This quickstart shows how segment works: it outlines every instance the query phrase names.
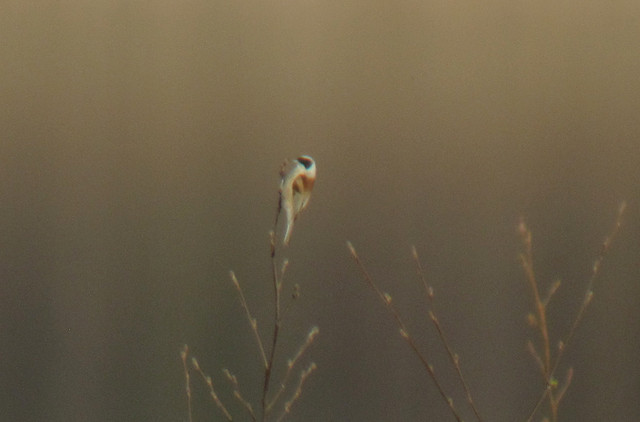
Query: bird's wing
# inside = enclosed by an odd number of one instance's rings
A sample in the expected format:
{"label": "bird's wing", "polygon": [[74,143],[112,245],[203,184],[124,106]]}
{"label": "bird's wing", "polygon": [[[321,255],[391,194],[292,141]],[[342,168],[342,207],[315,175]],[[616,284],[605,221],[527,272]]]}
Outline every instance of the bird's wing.
{"label": "bird's wing", "polygon": [[281,184],[280,193],[280,207],[282,211],[284,211],[286,218],[286,227],[283,241],[285,245],[288,244],[296,216],[299,211],[299,201],[298,197],[300,196],[299,187],[300,179],[304,174],[304,167],[294,161],[292,166],[287,166],[283,168]]}

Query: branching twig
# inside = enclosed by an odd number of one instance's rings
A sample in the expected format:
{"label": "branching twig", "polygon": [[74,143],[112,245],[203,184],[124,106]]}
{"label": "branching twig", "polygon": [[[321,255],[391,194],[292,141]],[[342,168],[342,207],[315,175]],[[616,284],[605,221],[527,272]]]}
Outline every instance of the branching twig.
{"label": "branching twig", "polygon": [[194,368],[202,377],[205,382],[209,388],[210,394],[214,402],[222,412],[228,421],[232,421],[233,419],[227,409],[221,401],[218,396],[214,389],[212,379],[210,376],[206,375],[200,367],[196,359],[197,358],[192,358],[192,364]]}
{"label": "branching twig", "polygon": [[302,388],[306,380],[317,368],[316,364],[312,362],[309,367],[301,372],[299,382],[293,395],[284,405],[284,410],[277,420],[279,422],[283,420],[285,416],[289,414],[291,410],[292,405],[298,400],[302,393]]}
{"label": "branching twig", "polygon": [[250,403],[244,397],[241,393],[238,382],[236,376],[232,374],[229,370],[225,368],[223,372],[231,384],[232,384],[234,397],[236,398],[249,413],[253,422],[257,421],[255,413]]}
{"label": "branching twig", "polygon": [[287,361],[287,369],[284,376],[279,384],[279,390],[275,395],[269,402],[267,406],[267,413],[271,410],[285,390],[289,379],[293,369],[297,363],[301,358],[306,351],[311,345],[315,339],[319,332],[319,328],[315,325],[308,334],[305,341],[300,348],[296,354],[293,358]]}
{"label": "branching twig", "polygon": [[539,354],[535,348],[534,343],[529,340],[527,343],[527,348],[529,352],[538,366],[540,370],[543,377],[545,373],[545,369],[544,364]]}
{"label": "branching twig", "polygon": [[388,293],[384,293],[374,282],[357,254],[355,249],[351,243],[347,241],[347,246],[351,255],[364,277],[367,284],[377,295],[392,316],[398,328],[402,338],[406,341],[423,365],[436,387],[439,393],[450,409],[458,422],[463,420],[454,405],[452,398],[446,394],[442,385],[436,375],[433,366],[429,362],[425,354],[421,352],[412,336],[406,327],[400,315],[393,304],[392,298]]}
{"label": "branching twig", "polygon": [[[542,363],[545,388],[528,417],[526,422],[531,422],[545,399],[549,399],[552,422],[557,422],[558,407],[573,377],[573,369],[569,370],[564,386],[557,393],[553,392],[559,386],[555,376],[557,370],[567,348],[572,341],[577,329],[583,318],[584,314],[592,300],[594,294],[593,289],[599,274],[602,263],[619,232],[626,207],[626,203],[624,200],[619,207],[614,226],[605,239],[592,267],[591,275],[588,282],[584,298],[572,324],[565,340],[559,342],[558,351],[554,359],[551,359],[551,349],[549,345],[545,309],[548,299],[543,301],[539,298],[537,283],[533,269],[533,259],[531,249],[531,233],[522,220],[519,226],[519,231],[522,237],[525,248],[525,253],[520,255],[523,268],[534,293],[534,299],[538,315],[536,323],[542,334],[545,358]],[[556,282],[550,289],[549,297],[558,289],[560,283]],[[531,345],[530,350],[535,350]],[[535,358],[538,353],[533,353]]]}
{"label": "branching twig", "polygon": [[459,379],[462,385],[468,402],[478,421],[482,422],[482,418],[473,400],[468,383],[463,375],[458,354],[454,352],[445,334],[435,313],[434,300],[435,295],[432,287],[428,285],[423,267],[422,267],[415,245],[412,248],[412,256],[415,262],[417,271],[420,278],[425,289],[425,293],[430,307],[429,316],[437,331],[440,339],[446,350],[452,364],[456,370]]}
{"label": "branching twig", "polygon": [[565,394],[568,388],[572,381],[573,377],[573,368],[569,368],[569,369],[566,376],[564,385],[563,386],[559,391],[557,395],[557,399],[558,403],[561,401]]}
{"label": "branching twig", "polygon": [[233,282],[239,294],[240,299],[243,309],[244,309],[252,330],[256,339],[263,362],[265,369],[268,365],[267,359],[262,340],[259,333],[257,326],[257,320],[253,318],[251,314],[240,284],[236,277],[234,272],[230,270],[230,275]]}
{"label": "branching twig", "polygon": [[531,233],[527,228],[524,221],[520,221],[519,230],[522,237],[525,250],[519,257],[531,289],[534,299],[534,304],[536,312],[536,323],[541,335],[542,347],[543,355],[541,359],[544,370],[543,376],[548,379],[550,375],[551,354],[550,347],[550,342],[548,332],[548,325],[546,319],[546,308],[545,303],[541,299],[538,286],[533,266],[532,241],[532,237]]}
{"label": "branching twig", "polygon": [[[272,342],[270,354],[265,370],[262,397],[262,407],[263,411],[262,418],[262,422],[266,421],[268,410],[267,395],[269,390],[270,380],[274,363],[276,347],[278,338],[281,320],[280,312],[280,299],[282,282],[278,274],[276,259],[276,249],[277,239],[275,233],[277,221],[277,216],[274,225],[274,229],[270,234],[270,251],[272,271],[272,279],[274,291],[274,303],[275,307],[274,314],[274,325],[272,337]],[[280,202],[279,200],[278,211],[280,211]]]}

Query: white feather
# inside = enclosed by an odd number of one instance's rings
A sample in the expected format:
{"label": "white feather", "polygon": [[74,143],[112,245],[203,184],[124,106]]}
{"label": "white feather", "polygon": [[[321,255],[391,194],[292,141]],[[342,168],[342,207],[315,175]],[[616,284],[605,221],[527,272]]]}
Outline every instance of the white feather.
{"label": "white feather", "polygon": [[[315,179],[316,171],[314,160],[307,156],[303,156],[288,163],[283,170],[280,191],[280,205],[281,209],[285,214],[285,229],[283,241],[286,246],[289,243],[295,221],[308,204]],[[307,164],[306,168],[303,163]]]}

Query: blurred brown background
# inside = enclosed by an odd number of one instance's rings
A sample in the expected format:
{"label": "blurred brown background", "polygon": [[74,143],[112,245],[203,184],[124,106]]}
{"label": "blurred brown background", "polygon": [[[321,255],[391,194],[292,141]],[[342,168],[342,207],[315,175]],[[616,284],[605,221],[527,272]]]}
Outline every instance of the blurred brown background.
{"label": "blurred brown background", "polygon": [[[352,241],[377,281],[394,299],[460,407],[464,400],[426,315],[409,250],[415,244],[436,290],[439,314],[462,363],[478,405],[487,421],[524,421],[543,388],[537,369],[525,348],[527,338],[537,338],[524,320],[533,303],[516,255],[520,246],[515,227],[523,215],[534,233],[534,252],[543,288],[558,277],[565,282],[549,308],[553,341],[565,336],[581,300],[592,263],[623,199],[629,204],[626,222],[603,268],[593,302],[559,371],[560,377],[572,365],[576,375],[560,410],[564,421],[638,420],[640,416],[640,264],[640,165],[640,4],[636,1],[316,1],[34,2],[9,0],[0,7],[0,236],[0,407],[6,421],[183,421],[188,418],[179,350],[187,342],[232,410],[241,415],[219,370],[230,367],[251,399],[260,395],[259,357],[227,271],[235,270],[262,328],[271,316],[268,239],[276,204],[279,166],[284,158],[310,153],[318,163],[318,181],[308,210],[298,223],[291,242],[288,282],[301,284],[302,294],[283,329],[280,364],[293,354],[311,326],[320,326],[320,335],[304,361],[319,364],[289,421],[331,421],[452,420],[436,391],[350,259],[344,242]],[[195,383],[194,413],[198,420],[222,420],[201,383]]]}

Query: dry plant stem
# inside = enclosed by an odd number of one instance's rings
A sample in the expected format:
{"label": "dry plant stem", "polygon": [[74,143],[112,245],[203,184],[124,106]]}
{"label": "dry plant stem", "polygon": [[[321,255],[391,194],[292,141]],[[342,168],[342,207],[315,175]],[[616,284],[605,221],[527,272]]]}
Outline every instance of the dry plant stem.
{"label": "dry plant stem", "polygon": [[[272,339],[272,345],[270,355],[265,370],[262,400],[262,407],[263,411],[262,416],[262,422],[266,420],[268,414],[268,410],[267,396],[269,388],[270,380],[274,362],[276,348],[279,332],[281,319],[280,318],[280,304],[281,282],[279,278],[275,255],[276,253],[276,247],[275,224],[274,226],[274,231],[271,232],[271,252],[272,272],[275,301],[275,318]],[[280,211],[280,200],[279,202],[278,211]],[[277,216],[276,218],[276,225],[277,223]]]}
{"label": "dry plant stem", "polygon": [[242,405],[248,412],[253,422],[257,421],[257,419],[254,410],[250,403],[242,396],[236,376],[231,373],[228,369],[223,369],[223,372],[229,381],[232,385],[234,390],[233,392],[234,396]]}
{"label": "dry plant stem", "polygon": [[538,367],[543,375],[545,372],[544,364],[541,359],[539,354],[538,353],[535,349],[535,347],[531,341],[529,340],[527,343],[527,348],[532,357],[538,366]]}
{"label": "dry plant stem", "polygon": [[229,412],[219,398],[217,394],[214,389],[213,385],[212,378],[204,373],[200,367],[196,359],[192,357],[192,364],[194,368],[201,376],[209,388],[210,395],[215,403],[224,415],[228,421],[232,421],[233,419]]}
{"label": "dry plant stem", "polygon": [[537,352],[533,343],[530,340],[527,345],[529,351],[538,365],[547,386],[543,395],[536,408],[548,397],[552,420],[557,421],[559,402],[558,398],[554,395],[551,389],[553,385],[552,381],[551,364],[551,350],[548,332],[548,326],[546,318],[546,306],[551,296],[557,289],[559,285],[557,281],[550,289],[548,297],[544,300],[541,299],[538,285],[533,266],[532,241],[532,235],[525,225],[524,221],[521,221],[519,228],[523,241],[525,252],[520,255],[521,264],[525,272],[526,277],[531,289],[534,300],[534,306],[536,310],[536,317],[529,317],[535,322],[535,326],[539,329],[540,333],[543,351],[543,357]]}
{"label": "dry plant stem", "polygon": [[261,355],[265,369],[268,365],[267,359],[262,340],[259,333],[257,326],[257,322],[255,318],[253,318],[251,314],[240,284],[236,277],[234,272],[230,270],[230,275],[233,282],[239,294],[241,304],[245,312],[257,342]]}
{"label": "dry plant stem", "polygon": [[556,396],[557,402],[560,403],[566,392],[571,383],[573,376],[573,368],[569,368],[569,369],[566,376],[565,382],[563,386]]}
{"label": "dry plant stem", "polygon": [[546,310],[545,303],[541,300],[539,292],[538,285],[533,267],[533,261],[531,237],[531,232],[524,227],[523,236],[523,240],[525,248],[525,252],[519,256],[534,297],[534,305],[536,309],[537,317],[537,323],[540,330],[544,356],[542,360],[544,370],[543,375],[546,380],[549,380],[550,376],[551,353],[550,348],[550,344],[548,332],[548,326],[546,320]]}
{"label": "dry plant stem", "polygon": [[284,410],[282,414],[278,417],[277,421],[279,422],[283,420],[285,416],[289,414],[294,403],[298,400],[302,393],[302,388],[306,380],[317,368],[316,364],[312,362],[307,369],[301,372],[299,382],[293,395],[284,405]]}
{"label": "dry plant stem", "polygon": [[440,339],[444,346],[461,383],[465,392],[466,398],[478,421],[482,422],[482,418],[473,400],[468,383],[463,375],[461,368],[459,356],[453,350],[445,334],[435,313],[434,299],[435,295],[431,286],[429,286],[415,246],[412,246],[412,256],[416,265],[417,272],[425,289],[425,293],[430,307],[429,316],[437,331]]}
{"label": "dry plant stem", "polygon": [[184,345],[183,349],[180,354],[183,365],[185,375],[186,385],[186,391],[188,402],[188,421],[191,422],[193,421],[192,412],[192,399],[190,381],[190,375],[188,369],[187,361],[188,351],[188,346]]}
{"label": "dry plant stem", "polygon": [[275,395],[269,402],[266,409],[266,412],[269,413],[282,394],[284,392],[293,369],[306,351],[311,345],[319,332],[319,328],[315,325],[308,334],[306,339],[304,343],[293,358],[288,360],[287,365],[287,369],[284,376],[279,384],[279,390]]}
{"label": "dry plant stem", "polygon": [[392,316],[399,330],[402,337],[408,344],[414,352],[425,368],[430,377],[434,383],[439,393],[450,409],[457,421],[461,422],[462,418],[454,406],[453,401],[445,392],[434,371],[433,365],[430,364],[427,358],[419,349],[414,339],[407,329],[400,315],[393,304],[391,296],[381,291],[377,285],[376,285],[364,266],[352,244],[347,241],[347,245],[351,255],[364,277],[367,284],[378,296]]}
{"label": "dry plant stem", "polygon": [[[548,397],[549,399],[553,422],[557,421],[557,415],[559,404],[572,380],[573,374],[573,368],[569,369],[565,383],[559,393],[554,395],[552,390],[554,386],[554,378],[562,358],[573,338],[586,310],[593,299],[593,289],[601,268],[602,262],[609,251],[613,242],[617,236],[622,225],[622,221],[626,208],[626,201],[623,201],[619,207],[614,226],[605,239],[602,245],[599,253],[594,262],[583,301],[574,319],[569,332],[565,340],[560,342],[555,359],[546,366],[545,388],[526,421],[531,421],[546,398]],[[531,233],[522,222],[520,230],[525,237],[525,246],[526,248],[528,239],[528,255],[531,255],[530,248]],[[529,266],[531,273],[533,273],[532,264],[532,259]],[[530,278],[526,267],[527,278]]]}

